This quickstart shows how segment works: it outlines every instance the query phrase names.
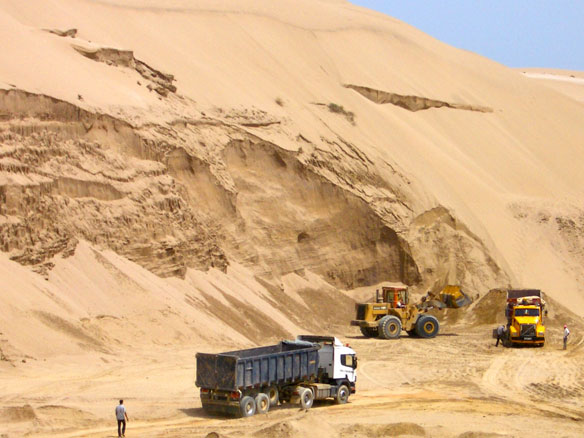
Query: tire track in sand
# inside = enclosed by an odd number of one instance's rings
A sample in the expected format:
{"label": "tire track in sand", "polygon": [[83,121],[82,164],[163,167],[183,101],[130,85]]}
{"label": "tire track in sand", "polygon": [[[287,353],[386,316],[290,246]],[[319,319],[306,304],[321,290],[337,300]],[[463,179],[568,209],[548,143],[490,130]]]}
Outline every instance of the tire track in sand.
{"label": "tire track in sand", "polygon": [[[514,404],[525,406],[536,411],[540,411],[557,416],[565,417],[578,421],[584,420],[584,410],[578,404],[557,396],[555,392],[570,387],[581,388],[579,381],[582,377],[579,365],[576,360],[564,360],[555,353],[547,353],[528,356],[524,348],[520,350],[507,352],[494,358],[484,373],[480,383],[481,389],[488,394]],[[550,379],[560,374],[564,377],[559,384],[550,383]]]}

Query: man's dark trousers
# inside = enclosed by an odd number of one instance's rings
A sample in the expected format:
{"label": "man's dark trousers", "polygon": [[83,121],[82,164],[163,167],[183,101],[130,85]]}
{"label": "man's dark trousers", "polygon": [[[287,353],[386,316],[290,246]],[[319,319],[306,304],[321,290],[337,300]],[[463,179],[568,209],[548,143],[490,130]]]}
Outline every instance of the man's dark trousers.
{"label": "man's dark trousers", "polygon": [[118,437],[125,435],[126,424],[126,420],[125,419],[123,420],[117,420],[118,424]]}

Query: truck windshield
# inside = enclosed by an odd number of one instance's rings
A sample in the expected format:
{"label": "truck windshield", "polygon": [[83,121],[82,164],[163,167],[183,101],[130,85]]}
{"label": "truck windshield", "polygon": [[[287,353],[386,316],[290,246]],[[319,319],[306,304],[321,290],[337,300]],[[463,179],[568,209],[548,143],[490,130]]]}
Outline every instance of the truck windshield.
{"label": "truck windshield", "polygon": [[516,309],[515,312],[515,316],[539,316],[539,309],[536,309],[526,308],[524,309]]}

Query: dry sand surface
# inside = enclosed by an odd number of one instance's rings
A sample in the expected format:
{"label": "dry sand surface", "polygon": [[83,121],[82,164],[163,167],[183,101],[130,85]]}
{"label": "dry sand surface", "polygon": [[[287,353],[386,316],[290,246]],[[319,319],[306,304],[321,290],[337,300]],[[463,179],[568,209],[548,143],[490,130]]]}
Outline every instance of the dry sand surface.
{"label": "dry sand surface", "polygon": [[[309,411],[283,407],[273,409],[269,414],[240,419],[206,416],[193,386],[195,348],[151,347],[139,353],[120,349],[117,355],[94,355],[80,359],[71,359],[59,364],[32,361],[17,369],[4,366],[0,383],[2,390],[0,416],[7,436],[64,437],[115,437],[113,413],[117,397],[124,396],[130,419],[127,436],[170,437],[204,437],[213,432],[226,437],[309,437],[313,436],[348,437],[420,436],[435,437],[523,437],[535,432],[542,437],[581,437],[584,412],[581,402],[584,391],[582,363],[582,335],[575,336],[567,352],[561,350],[560,330],[554,330],[544,349],[496,349],[492,340],[488,339],[489,326],[449,326],[434,340],[425,340],[403,337],[395,342],[365,339],[344,328],[344,338],[359,354],[358,392],[347,405],[338,406],[325,402],[318,403]],[[227,346],[213,345],[206,350],[218,351]]]}
{"label": "dry sand surface", "polygon": [[[193,436],[305,437],[317,434],[339,438],[397,436],[467,437],[582,436],[582,337],[584,309],[584,73],[536,69],[513,70],[474,54],[450,47],[397,20],[338,0],[0,0],[0,399],[0,438],[27,436],[114,436],[113,411],[117,398],[125,398],[130,417],[128,436],[176,437]],[[305,333],[334,334],[353,345],[360,357],[358,392],[347,406],[320,405],[307,412],[284,408],[243,421],[204,416],[194,385],[194,354],[260,345]],[[387,282],[410,285],[414,297],[449,283],[461,285],[476,300],[469,308],[443,315],[443,334],[429,342],[405,337],[395,342],[362,339],[348,325],[356,302],[371,296],[376,285]],[[549,338],[544,349],[495,349],[489,333],[501,321],[503,301],[489,290],[510,286],[543,289],[550,303]],[[566,322],[574,329],[569,351],[560,351],[560,328]]]}
{"label": "dry sand surface", "polygon": [[[436,313],[443,323],[441,335],[430,340],[403,337],[395,342],[364,338],[346,324],[352,313],[352,297],[368,300],[364,287],[335,297],[330,289],[311,290],[303,278],[294,274],[283,278],[282,290],[255,282],[244,268],[231,265],[227,271],[188,272],[185,280],[162,279],[113,253],[99,251],[81,241],[74,256],[57,260],[47,280],[6,258],[2,262],[2,279],[18,279],[2,295],[3,322],[10,316],[10,324],[3,323],[1,336],[0,416],[4,437],[115,437],[113,410],[118,398],[123,397],[129,411],[128,436],[169,437],[204,437],[213,432],[221,436],[278,437],[310,437],[316,433],[331,437],[410,436],[450,437],[525,436],[526,431],[536,431],[542,436],[581,437],[582,423],[584,328],[581,318],[551,298],[548,303],[548,341],[543,349],[523,348],[519,349],[495,348],[490,335],[492,328],[503,322],[504,294],[493,290],[467,308]],[[218,352],[290,338],[304,331],[337,335],[359,352],[358,392],[345,407],[322,402],[306,413],[294,407],[280,407],[265,415],[242,420],[207,416],[202,410],[194,383],[196,351]],[[568,322],[574,334],[567,352],[561,349],[561,323]],[[229,309],[229,298],[238,279],[236,307]],[[290,309],[278,308],[283,295],[288,296]],[[257,335],[257,327],[263,328],[264,336]],[[102,297],[99,290],[110,292]]]}

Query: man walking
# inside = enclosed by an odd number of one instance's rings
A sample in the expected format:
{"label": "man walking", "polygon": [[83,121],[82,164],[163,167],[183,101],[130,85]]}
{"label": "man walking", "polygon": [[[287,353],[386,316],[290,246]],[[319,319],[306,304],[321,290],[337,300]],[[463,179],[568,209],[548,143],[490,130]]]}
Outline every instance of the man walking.
{"label": "man walking", "polygon": [[129,421],[122,399],[119,400],[119,405],[115,407],[115,411],[118,427],[118,437],[125,437],[126,422]]}
{"label": "man walking", "polygon": [[498,347],[500,340],[501,342],[503,337],[504,331],[504,327],[503,325],[499,325],[497,328],[497,341],[495,346]]}
{"label": "man walking", "polygon": [[570,332],[566,324],[565,326],[564,324],[563,346],[563,348],[565,351],[567,347],[567,343],[568,337],[570,334]]}

